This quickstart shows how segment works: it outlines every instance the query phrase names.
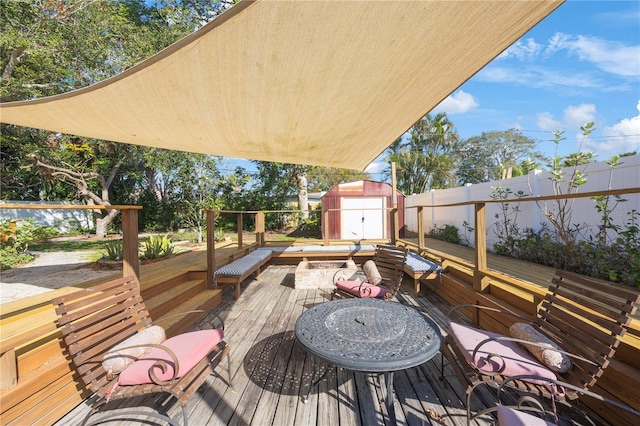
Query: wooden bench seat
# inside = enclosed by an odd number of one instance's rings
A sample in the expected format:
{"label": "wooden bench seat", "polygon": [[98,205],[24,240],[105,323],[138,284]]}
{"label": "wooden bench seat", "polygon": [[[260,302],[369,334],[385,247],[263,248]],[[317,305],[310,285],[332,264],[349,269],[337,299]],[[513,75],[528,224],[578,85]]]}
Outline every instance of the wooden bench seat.
{"label": "wooden bench seat", "polygon": [[[54,298],[52,302],[56,311],[67,354],[85,388],[96,395],[92,410],[85,419],[83,425],[97,411],[108,407],[109,402],[143,395],[164,394],[173,396],[182,409],[183,425],[187,425],[186,403],[218,365],[223,357],[229,355],[229,349],[222,337],[224,326],[221,319],[215,328],[178,335],[168,339],[161,336],[151,339],[141,339],[142,333],[153,325],[147,309],[140,295],[140,286],[136,277],[129,276]],[[111,359],[116,358],[119,364],[123,364],[123,360],[129,360],[130,365],[121,365],[114,371],[103,363],[107,354]],[[163,408],[159,408],[157,413],[149,411],[148,415],[175,425]],[[143,352],[136,355],[122,351],[149,347],[149,359],[145,360]],[[107,413],[117,417],[125,414],[119,411]],[[196,343],[193,347],[184,344],[185,340]],[[131,415],[139,413],[131,406]],[[229,380],[231,384],[231,371],[228,367]],[[192,315],[196,312],[192,311],[181,314]],[[136,343],[129,343],[131,338],[137,339]],[[125,346],[115,351],[115,345]],[[205,310],[199,313],[208,314]],[[102,417],[98,422],[106,420]]]}
{"label": "wooden bench seat", "polygon": [[225,290],[228,286],[235,285],[235,293],[236,301],[240,296],[241,292],[240,285],[245,279],[256,272],[256,279],[260,279],[260,268],[266,264],[272,258],[272,250],[262,248],[254,251],[221,267],[214,272],[214,282]]}
{"label": "wooden bench seat", "polygon": [[276,247],[269,247],[272,252],[272,263],[280,263],[289,264],[307,260],[360,260],[364,261],[372,258],[375,253],[376,245],[335,245],[333,246],[298,246]]}
{"label": "wooden bench seat", "polygon": [[[444,375],[444,359],[448,361],[461,383],[467,385],[467,418],[468,422],[487,410],[472,414],[471,397],[476,387],[486,384],[496,387],[509,379],[509,386],[529,394],[569,401],[577,399],[583,391],[592,389],[612,362],[621,339],[637,312],[640,296],[636,288],[624,286],[564,271],[557,270],[532,322],[515,312],[481,305],[460,305],[450,310],[450,316],[462,310],[471,318],[478,320],[481,314],[498,322],[505,321],[508,328],[515,322],[523,322],[542,336],[524,340],[469,327],[462,323],[449,322],[449,332],[442,342],[441,349],[443,363],[440,374]],[[554,361],[554,368],[541,364],[526,351],[525,346],[547,349],[546,340],[553,342],[561,353],[571,359],[567,371],[561,369],[558,361]],[[529,379],[509,377],[507,372],[518,371],[517,375],[546,375],[542,381],[533,382]],[[546,386],[550,376],[557,379],[554,386]],[[556,391],[564,384],[568,384],[561,393]],[[524,356],[531,359],[522,358],[517,352],[524,352]]]}
{"label": "wooden bench seat", "polygon": [[414,285],[415,293],[418,294],[420,290],[420,282],[423,280],[428,280],[440,278],[443,268],[435,263],[428,260],[413,252],[408,251],[407,258],[404,267],[404,272],[414,280]]}

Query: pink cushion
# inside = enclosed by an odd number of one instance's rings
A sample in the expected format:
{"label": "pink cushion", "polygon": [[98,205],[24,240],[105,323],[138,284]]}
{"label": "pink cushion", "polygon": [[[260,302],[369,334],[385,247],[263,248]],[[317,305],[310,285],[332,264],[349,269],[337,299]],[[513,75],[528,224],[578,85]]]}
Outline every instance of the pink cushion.
{"label": "pink cushion", "polygon": [[363,298],[374,298],[383,299],[387,296],[387,292],[385,288],[381,287],[368,283],[362,283],[358,281],[336,281],[336,287],[341,290],[345,291],[355,296]]}
{"label": "pink cushion", "polygon": [[[474,350],[478,344],[488,338],[503,337],[499,334],[451,322],[450,327],[450,333],[456,343],[462,350],[467,362],[485,373],[498,373],[504,362],[504,370],[499,373],[506,376],[527,375],[534,375],[556,380],[556,375],[550,370],[535,359],[518,343],[509,341],[493,341],[483,344],[473,360],[472,358]],[[488,354],[499,354],[501,358],[488,359]],[[546,381],[528,380],[534,383],[546,384]]]}
{"label": "pink cushion", "polygon": [[[180,377],[189,371],[210,352],[223,338],[223,330],[219,329],[196,331],[182,334],[171,338],[161,344],[172,350],[178,359],[179,369],[176,377]],[[159,366],[154,367],[154,373],[158,379],[164,381],[169,380],[173,377],[175,366],[167,352],[156,347],[149,353],[139,359],[119,374],[118,381],[119,385],[135,385],[153,382],[149,374],[149,370],[155,362],[163,360],[167,363],[167,371],[163,373]]]}
{"label": "pink cushion", "polygon": [[498,425],[503,426],[554,426],[554,424],[546,421],[543,419],[530,414],[500,405],[497,408]]}

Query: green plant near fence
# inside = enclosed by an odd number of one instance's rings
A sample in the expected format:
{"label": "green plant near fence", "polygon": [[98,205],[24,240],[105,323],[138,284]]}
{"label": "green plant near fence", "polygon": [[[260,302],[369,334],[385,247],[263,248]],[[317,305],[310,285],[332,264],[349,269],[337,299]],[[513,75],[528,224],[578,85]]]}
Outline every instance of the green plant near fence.
{"label": "green plant near fence", "polygon": [[112,240],[106,244],[105,248],[106,258],[117,261],[123,259],[123,244],[121,240]]}
{"label": "green plant near fence", "polygon": [[143,242],[142,247],[142,252],[140,258],[147,260],[156,259],[174,254],[175,248],[168,237],[169,236],[164,235],[164,236],[157,235],[155,236],[151,236],[148,241]]}

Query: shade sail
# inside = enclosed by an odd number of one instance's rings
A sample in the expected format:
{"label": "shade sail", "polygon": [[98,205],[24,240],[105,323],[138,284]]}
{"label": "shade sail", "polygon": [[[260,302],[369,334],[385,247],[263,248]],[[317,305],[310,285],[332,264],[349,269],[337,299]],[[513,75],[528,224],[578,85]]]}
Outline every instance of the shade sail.
{"label": "shade sail", "polygon": [[0,108],[0,120],[6,123],[100,139],[171,149],[248,159],[362,169],[426,113],[562,3],[562,0],[546,1],[260,1],[239,3],[198,31],[121,74],[94,85],[64,94],[36,100],[5,103]]}

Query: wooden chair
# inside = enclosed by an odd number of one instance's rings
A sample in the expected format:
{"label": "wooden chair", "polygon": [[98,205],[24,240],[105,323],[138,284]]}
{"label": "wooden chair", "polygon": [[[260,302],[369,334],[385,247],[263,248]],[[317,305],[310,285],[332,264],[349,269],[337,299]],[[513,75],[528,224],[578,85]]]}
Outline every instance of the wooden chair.
{"label": "wooden chair", "polygon": [[[487,410],[471,415],[471,397],[475,389],[483,383],[496,386],[508,379],[509,386],[531,394],[559,398],[569,401],[577,399],[581,392],[588,391],[603,373],[613,356],[640,302],[640,294],[637,290],[562,271],[557,271],[531,326],[560,348],[554,352],[568,356],[572,364],[567,372],[555,372],[529,354],[522,344],[526,344],[533,349],[546,347],[541,338],[530,340],[504,336],[453,322],[449,323],[449,333],[441,344],[442,362],[442,378],[444,373],[444,357],[448,360],[461,383],[467,384],[467,418],[468,422]],[[468,308],[517,316],[491,307],[472,305],[462,305],[453,308],[449,315],[459,309]],[[514,381],[508,377],[523,376],[544,376],[544,380],[519,379]],[[559,392],[560,386],[564,386],[564,392]],[[547,380],[556,381],[548,386]]]}
{"label": "wooden chair", "polygon": [[[542,402],[528,397],[523,397],[517,400],[515,407],[502,404],[502,396],[504,389],[509,387],[510,382],[520,380],[539,380],[547,382],[549,385],[558,387],[562,386],[565,390],[569,389],[578,393],[610,405],[629,414],[632,419],[632,424],[640,424],[640,411],[620,402],[612,400],[594,392],[579,388],[554,380],[547,379],[537,376],[515,376],[509,378],[500,384],[497,394],[499,405],[489,410],[497,412],[497,426],[529,426],[538,425],[551,426],[559,424],[557,413],[548,411]],[[617,423],[611,419],[606,419],[613,424]],[[594,423],[589,418],[586,423]]]}
{"label": "wooden chair", "polygon": [[[138,339],[143,331],[151,326],[152,322],[139,292],[139,283],[135,277],[126,277],[75,292],[53,299],[60,327],[68,354],[78,375],[86,388],[97,396],[91,411],[83,421],[86,425],[90,417],[111,401],[145,395],[164,393],[175,397],[181,408],[183,416],[183,424],[187,425],[187,413],[184,405],[226,354],[229,362],[229,349],[222,337],[224,325],[219,317],[214,329],[185,333],[156,343],[124,344],[116,354],[114,347],[129,338]],[[120,356],[132,364],[114,376],[113,371],[105,371],[104,356],[111,358]],[[178,424],[166,414],[158,412],[144,412],[132,410],[128,414],[140,414],[161,419],[172,424]],[[131,361],[131,354],[125,352],[151,346],[151,352]],[[231,386],[230,362],[228,368],[228,385]],[[206,313],[206,311],[191,311],[184,313],[190,315],[195,312]],[[144,379],[135,378],[136,370]]]}
{"label": "wooden chair", "polygon": [[408,248],[378,244],[373,258],[373,262],[379,274],[380,281],[376,283],[372,283],[372,277],[367,277],[367,280],[360,281],[356,280],[343,280],[338,277],[334,280],[336,288],[332,294],[332,298],[368,297],[374,298],[389,299],[394,297],[400,288],[404,274],[404,267],[407,257]]}

